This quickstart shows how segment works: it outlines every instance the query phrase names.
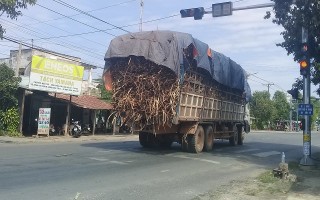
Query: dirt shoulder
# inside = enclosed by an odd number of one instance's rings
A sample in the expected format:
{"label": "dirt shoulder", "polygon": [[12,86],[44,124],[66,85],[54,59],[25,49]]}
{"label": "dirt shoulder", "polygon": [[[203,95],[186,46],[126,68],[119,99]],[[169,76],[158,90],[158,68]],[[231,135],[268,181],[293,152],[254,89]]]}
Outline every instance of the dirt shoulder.
{"label": "dirt shoulder", "polygon": [[[272,169],[264,172],[253,178],[249,178],[245,180],[241,180],[233,181],[226,185],[219,187],[218,190],[212,191],[198,196],[192,200],[271,200],[316,200],[320,199],[320,167],[301,167],[297,162],[289,162],[289,170],[290,174],[287,179],[275,178]],[[320,152],[314,155],[314,158],[318,161],[320,160]]]}
{"label": "dirt shoulder", "polygon": [[76,142],[97,141],[113,141],[118,140],[122,141],[133,140],[137,140],[138,136],[136,135],[127,134],[123,135],[97,135],[81,136],[80,138],[76,138],[69,136],[63,136],[35,137],[16,137],[0,136],[0,145],[1,143],[12,144],[20,144],[41,143],[45,143],[72,142]]}

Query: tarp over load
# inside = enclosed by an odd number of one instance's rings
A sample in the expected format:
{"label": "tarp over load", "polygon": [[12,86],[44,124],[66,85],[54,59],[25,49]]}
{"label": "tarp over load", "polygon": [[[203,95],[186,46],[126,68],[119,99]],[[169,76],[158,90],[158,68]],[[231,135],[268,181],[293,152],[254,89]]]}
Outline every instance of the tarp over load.
{"label": "tarp over load", "polygon": [[249,101],[251,94],[250,88],[246,80],[246,73],[241,66],[229,58],[218,52],[211,50],[208,45],[192,37],[192,35],[185,33],[170,31],[149,31],[145,32],[131,33],[114,38],[111,42],[105,56],[106,65],[105,66],[105,71],[109,69],[111,63],[108,61],[112,58],[122,58],[131,56],[144,57],[145,59],[155,63],[155,64],[164,66],[172,70],[179,77],[184,71],[187,66],[184,65],[184,51],[192,44],[195,50],[193,53],[194,59],[197,63],[197,67],[202,68],[209,72],[213,80],[214,80],[221,84],[231,88],[243,91],[246,93],[246,100]]}

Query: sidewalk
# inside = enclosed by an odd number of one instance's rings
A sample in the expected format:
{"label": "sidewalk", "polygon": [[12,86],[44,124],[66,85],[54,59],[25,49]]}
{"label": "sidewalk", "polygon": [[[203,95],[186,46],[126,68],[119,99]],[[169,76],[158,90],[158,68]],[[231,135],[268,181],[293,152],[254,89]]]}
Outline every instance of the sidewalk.
{"label": "sidewalk", "polygon": [[41,143],[48,143],[69,142],[75,142],[96,141],[112,141],[116,140],[125,141],[138,140],[138,135],[124,134],[110,135],[112,134],[107,134],[105,135],[97,135],[81,136],[80,138],[76,138],[69,136],[51,136],[47,137],[43,136],[39,137],[16,137],[0,136],[0,145],[1,143],[14,144],[20,144]]}

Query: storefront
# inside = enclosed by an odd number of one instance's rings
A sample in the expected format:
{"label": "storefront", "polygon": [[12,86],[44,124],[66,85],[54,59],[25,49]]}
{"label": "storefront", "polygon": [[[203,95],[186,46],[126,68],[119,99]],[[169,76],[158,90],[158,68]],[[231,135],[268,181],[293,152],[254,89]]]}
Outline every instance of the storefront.
{"label": "storefront", "polygon": [[[21,126],[23,135],[28,136],[37,135],[39,110],[41,108],[51,108],[50,125],[53,126],[56,131],[53,135],[68,135],[68,128],[73,121],[79,121],[82,126],[90,126],[91,134],[100,133],[105,133],[112,130],[107,130],[110,126],[106,120],[110,114],[112,109],[112,105],[103,101],[96,97],[87,95],[75,96],[43,92],[41,91],[30,91],[20,88],[25,91],[20,93],[25,93],[24,101],[24,105],[20,102],[20,110],[24,110],[22,114],[23,118]],[[22,101],[23,97],[20,98]]]}

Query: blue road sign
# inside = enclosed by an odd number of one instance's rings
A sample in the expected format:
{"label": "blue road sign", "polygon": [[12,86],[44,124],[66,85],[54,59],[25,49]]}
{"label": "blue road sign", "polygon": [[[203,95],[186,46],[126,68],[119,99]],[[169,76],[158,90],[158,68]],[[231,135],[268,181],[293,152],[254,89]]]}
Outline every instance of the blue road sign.
{"label": "blue road sign", "polygon": [[298,110],[298,114],[301,115],[313,115],[313,105],[311,104],[299,104]]}

